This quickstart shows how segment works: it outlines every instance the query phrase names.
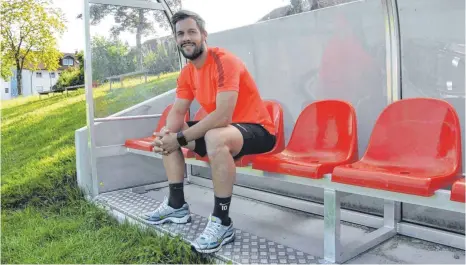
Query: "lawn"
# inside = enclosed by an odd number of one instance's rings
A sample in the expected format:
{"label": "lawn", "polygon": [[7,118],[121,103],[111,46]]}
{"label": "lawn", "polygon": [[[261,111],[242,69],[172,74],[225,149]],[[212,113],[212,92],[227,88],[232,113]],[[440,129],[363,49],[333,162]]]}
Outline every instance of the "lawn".
{"label": "lawn", "polygon": [[[8,263],[144,263],[205,263],[210,262],[191,251],[188,245],[178,238],[174,239],[155,235],[153,231],[140,228],[127,224],[119,224],[115,219],[99,208],[87,202],[77,187],[75,162],[74,131],[86,125],[85,95],[83,89],[66,94],[40,98],[36,96],[3,101],[1,108],[1,165],[2,175],[1,184],[2,230],[1,263]],[[125,89],[112,84],[112,91],[105,85],[95,89],[96,116],[103,117],[121,110],[175,87],[177,73],[150,78],[147,84],[135,79],[125,81]]]}

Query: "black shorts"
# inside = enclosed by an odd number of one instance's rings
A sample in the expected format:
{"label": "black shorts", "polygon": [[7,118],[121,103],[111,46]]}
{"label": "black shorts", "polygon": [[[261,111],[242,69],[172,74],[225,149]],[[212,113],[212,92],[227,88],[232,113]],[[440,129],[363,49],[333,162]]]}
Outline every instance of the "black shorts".
{"label": "black shorts", "polygon": [[[232,123],[231,125],[237,128],[241,133],[243,137],[243,145],[241,151],[232,159],[236,160],[246,155],[250,155],[266,153],[272,150],[275,145],[276,141],[276,137],[268,132],[264,127],[258,124],[248,123]],[[207,154],[206,142],[203,136],[195,141],[195,148],[194,152],[200,156],[204,158]],[[190,127],[197,123],[199,121],[188,121],[187,124]]]}

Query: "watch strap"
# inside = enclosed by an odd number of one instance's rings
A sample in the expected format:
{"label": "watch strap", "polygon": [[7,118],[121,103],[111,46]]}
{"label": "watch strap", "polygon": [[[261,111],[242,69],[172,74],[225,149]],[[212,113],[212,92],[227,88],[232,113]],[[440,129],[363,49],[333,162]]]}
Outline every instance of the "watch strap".
{"label": "watch strap", "polygon": [[183,132],[182,133],[181,131],[177,133],[177,140],[181,147],[182,146],[186,146],[188,144],[184,135]]}

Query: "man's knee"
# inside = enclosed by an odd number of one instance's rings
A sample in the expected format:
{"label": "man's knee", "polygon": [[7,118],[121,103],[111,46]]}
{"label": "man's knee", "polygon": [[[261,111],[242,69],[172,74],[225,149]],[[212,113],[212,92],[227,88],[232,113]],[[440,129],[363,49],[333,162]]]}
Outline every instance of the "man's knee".
{"label": "man's knee", "polygon": [[215,158],[215,156],[222,152],[229,153],[230,151],[228,146],[226,143],[226,139],[222,135],[221,131],[217,129],[208,130],[204,137],[206,143],[207,153],[210,159]]}
{"label": "man's knee", "polygon": [[180,155],[183,156],[181,149],[178,149],[166,155],[164,155],[163,154],[162,159],[168,161],[175,160],[173,159],[179,160]]}

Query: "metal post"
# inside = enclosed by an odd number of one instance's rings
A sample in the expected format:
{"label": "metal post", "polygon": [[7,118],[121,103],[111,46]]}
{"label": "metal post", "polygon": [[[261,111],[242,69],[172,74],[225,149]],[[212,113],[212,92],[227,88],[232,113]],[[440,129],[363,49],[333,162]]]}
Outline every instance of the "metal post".
{"label": "metal post", "polygon": [[98,178],[97,174],[96,155],[95,135],[94,120],[94,102],[93,98],[92,77],[92,64],[90,38],[90,13],[89,0],[83,0],[84,6],[83,18],[85,35],[85,48],[84,52],[85,58],[84,62],[85,78],[85,89],[86,101],[87,117],[88,139],[88,143],[90,151],[89,154],[89,160],[91,167],[92,183],[92,187],[91,196],[94,197],[98,195],[99,191]]}
{"label": "metal post", "polygon": [[[401,99],[402,99],[401,67],[401,44],[400,27],[397,0],[382,0],[382,6],[384,14],[386,43],[386,60],[387,82],[387,104],[390,104]],[[386,226],[388,221],[390,225],[396,225],[401,219],[401,203],[389,202],[384,202],[384,226]],[[391,203],[395,203],[393,210],[391,204]],[[390,214],[394,214],[393,218]],[[386,217],[388,213],[390,216]]]}
{"label": "metal post", "polygon": [[401,61],[400,42],[399,21],[397,4],[397,0],[382,0],[382,4],[384,13],[386,44],[386,61],[387,83],[387,104],[390,104],[402,98],[401,87]]}
{"label": "metal post", "polygon": [[340,193],[333,189],[325,189],[324,192],[324,259],[329,262],[333,263],[338,261],[341,255],[340,234]]}
{"label": "metal post", "polygon": [[[163,4],[150,1],[124,0],[83,0],[83,22],[85,37],[85,47],[84,52],[85,58],[84,62],[85,78],[86,109],[87,117],[88,141],[89,151],[89,161],[91,169],[92,185],[91,190],[88,191],[93,198],[99,194],[99,182],[97,172],[96,150],[95,135],[95,128],[93,91],[92,82],[92,59],[90,39],[90,3],[111,5],[126,6],[140,8],[145,8],[157,10],[164,10],[169,19],[171,16],[171,12],[165,2],[166,1],[160,0]],[[110,91],[112,88],[112,80],[110,80]],[[121,85],[123,88],[123,80],[121,80]],[[32,75],[31,77],[31,83],[32,81]]]}
{"label": "metal post", "polygon": [[384,200],[384,227],[391,228],[397,228],[397,226],[400,220],[401,214],[401,209],[400,204],[401,203],[390,200]]}

